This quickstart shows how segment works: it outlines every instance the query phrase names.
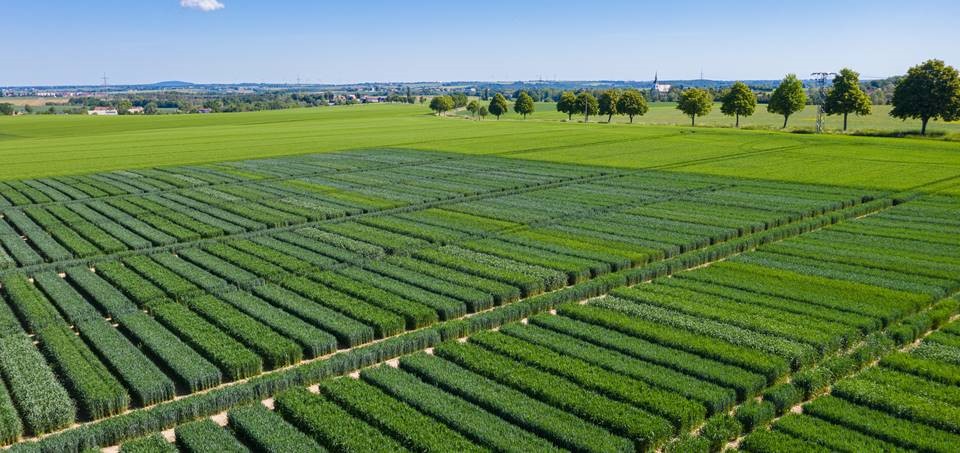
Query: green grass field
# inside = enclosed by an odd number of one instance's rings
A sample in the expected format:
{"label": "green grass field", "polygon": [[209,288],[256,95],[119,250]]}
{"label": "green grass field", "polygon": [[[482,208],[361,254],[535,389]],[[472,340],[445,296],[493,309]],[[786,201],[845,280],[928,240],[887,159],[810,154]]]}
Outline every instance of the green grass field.
{"label": "green grass field", "polygon": [[[888,105],[873,106],[873,113],[865,116],[850,116],[848,127],[850,131],[884,131],[919,132],[920,121],[905,121],[891,117],[889,113],[892,107]],[[649,103],[650,109],[646,115],[634,117],[634,124],[689,126],[691,120],[676,108],[676,103],[668,102]],[[754,116],[740,118],[741,127],[747,129],[764,129],[779,130],[783,123],[783,116],[768,113],[765,105],[758,105]],[[815,130],[816,118],[816,106],[807,106],[804,110],[790,117],[787,130],[804,129]],[[734,117],[721,114],[719,102],[714,104],[712,111],[706,116],[697,118],[697,125],[717,127],[734,127]],[[556,112],[554,103],[536,103],[536,112],[527,119],[554,121],[567,121],[567,114]],[[927,126],[932,133],[955,134],[960,132],[960,122],[948,123],[940,121],[931,123]],[[828,116],[825,124],[827,131],[838,132],[842,129],[842,116]],[[629,117],[614,115],[612,123],[629,123]],[[598,116],[590,121],[606,122],[608,117]],[[519,119],[519,115],[511,113],[502,118]],[[571,119],[576,122],[582,121],[582,116],[575,116]]]}
{"label": "green grass field", "polygon": [[[440,118],[427,114],[424,106],[370,105],[211,115],[130,116],[124,117],[36,116],[0,118],[0,180],[153,166],[191,164],[262,157],[378,147],[391,147],[479,154],[499,154],[517,158],[594,164],[630,168],[657,168],[722,175],[900,190],[937,183],[938,189],[960,178],[960,144],[942,140],[902,139],[832,135],[818,136],[761,130],[631,124],[569,123],[549,120],[562,114],[542,112],[525,121],[508,116],[501,120],[471,121],[456,117]],[[648,119],[678,114],[674,110],[657,106]],[[715,112],[709,119],[727,121]]]}

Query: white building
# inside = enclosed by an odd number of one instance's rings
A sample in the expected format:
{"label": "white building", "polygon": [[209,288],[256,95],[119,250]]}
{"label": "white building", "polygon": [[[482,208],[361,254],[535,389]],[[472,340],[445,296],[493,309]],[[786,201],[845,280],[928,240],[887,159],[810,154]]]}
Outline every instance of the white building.
{"label": "white building", "polygon": [[659,83],[658,78],[658,74],[656,74],[653,83],[652,90],[657,93],[664,94],[669,92],[672,85]]}
{"label": "white building", "polygon": [[112,107],[103,107],[99,106],[87,111],[88,115],[107,116],[114,116],[118,115],[118,111]]}
{"label": "white building", "polygon": [[143,114],[144,112],[144,107],[139,106],[135,106],[128,109],[127,108],[127,113],[130,114]]}

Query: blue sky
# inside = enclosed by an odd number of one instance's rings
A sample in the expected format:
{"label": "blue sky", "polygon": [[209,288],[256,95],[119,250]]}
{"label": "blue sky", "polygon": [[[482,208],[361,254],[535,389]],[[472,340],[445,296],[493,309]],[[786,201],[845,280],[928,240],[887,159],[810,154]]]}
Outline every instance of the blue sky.
{"label": "blue sky", "polygon": [[199,0],[3,0],[0,6],[3,42],[0,54],[0,85],[96,83],[105,71],[113,84],[176,80],[196,82],[293,82],[299,76],[307,83],[327,82],[456,80],[605,79],[649,80],[657,70],[662,78],[673,79],[705,78],[720,79],[775,79],[790,71],[801,74],[850,66],[867,78],[901,74],[910,66],[934,57],[960,67],[960,3],[955,0],[875,1],[846,0],[793,2],[760,0],[726,2],[677,0],[649,1],[447,1]]}

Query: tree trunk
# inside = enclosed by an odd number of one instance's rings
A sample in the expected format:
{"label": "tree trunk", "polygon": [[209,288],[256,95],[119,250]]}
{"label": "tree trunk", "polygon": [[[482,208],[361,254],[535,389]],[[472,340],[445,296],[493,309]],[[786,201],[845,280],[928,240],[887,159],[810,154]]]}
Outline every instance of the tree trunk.
{"label": "tree trunk", "polygon": [[925,136],[926,129],[929,118],[927,117],[922,117],[922,122],[921,135],[924,136]]}
{"label": "tree trunk", "polygon": [[634,123],[633,122],[634,117],[633,115],[629,115],[630,124]]}
{"label": "tree trunk", "polygon": [[572,121],[572,113],[568,112],[568,121]]}
{"label": "tree trunk", "polygon": [[846,132],[847,128],[848,120],[848,113],[844,113],[843,131]]}
{"label": "tree trunk", "polygon": [[738,128],[739,128],[739,113],[735,114],[736,121],[735,122],[735,127]]}
{"label": "tree trunk", "polygon": [[695,121],[696,115],[691,115],[691,126],[694,127],[695,127]]}
{"label": "tree trunk", "polygon": [[612,120],[612,113],[608,115],[608,122],[609,124]]}
{"label": "tree trunk", "polygon": [[788,121],[789,115],[784,115],[784,122],[782,128],[783,129],[785,129],[787,127],[787,123]]}

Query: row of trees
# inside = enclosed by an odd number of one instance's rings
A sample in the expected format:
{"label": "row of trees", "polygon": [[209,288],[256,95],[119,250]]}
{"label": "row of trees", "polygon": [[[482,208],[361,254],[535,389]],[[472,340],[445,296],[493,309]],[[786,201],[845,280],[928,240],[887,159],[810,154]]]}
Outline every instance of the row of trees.
{"label": "row of trees", "polygon": [[[476,100],[467,102],[466,96],[459,98],[454,95],[449,95],[435,96],[431,101],[429,105],[432,110],[439,116],[448,111],[463,107],[472,114],[481,118],[485,117],[489,114],[496,116],[498,120],[501,116],[509,111],[508,101],[501,93],[495,93],[491,99],[488,106],[483,106]],[[525,92],[521,92],[514,103],[513,110],[525,119],[527,115],[534,113],[535,109],[535,102],[533,98]]]}
{"label": "row of trees", "polygon": [[[956,69],[939,60],[930,60],[910,69],[905,77],[899,78],[893,91],[891,115],[899,119],[921,119],[921,135],[925,135],[929,120],[938,118],[947,121],[960,120],[960,78]],[[608,90],[601,93],[598,99],[585,90],[579,93],[563,92],[557,102],[557,111],[567,113],[570,120],[574,114],[583,114],[586,122],[590,115],[608,115],[608,123],[616,113],[628,115],[632,124],[634,115],[643,115],[648,109],[644,95],[636,90]],[[858,72],[845,67],[836,75],[822,100],[823,110],[827,115],[843,115],[843,130],[847,131],[849,115],[869,115],[872,110],[872,99],[861,87]],[[802,82],[795,74],[788,74],[770,95],[767,105],[768,112],[784,116],[783,128],[787,127],[790,116],[803,110],[807,104],[808,98]],[[745,83],[737,81],[719,96],[722,114],[735,117],[735,126],[739,127],[740,117],[749,117],[755,113],[758,100],[756,94]],[[690,88],[679,93],[676,108],[691,118],[691,125],[696,126],[696,118],[710,114],[714,104],[714,95],[706,89]]]}
{"label": "row of trees", "polygon": [[643,116],[649,109],[645,95],[638,90],[630,89],[625,91],[615,90],[606,90],[600,94],[599,99],[589,92],[583,91],[577,94],[568,91],[561,94],[556,106],[557,111],[568,114],[568,120],[571,120],[574,114],[584,114],[584,122],[589,121],[590,115],[607,115],[609,123],[614,115],[627,115],[632,123],[635,116]]}

